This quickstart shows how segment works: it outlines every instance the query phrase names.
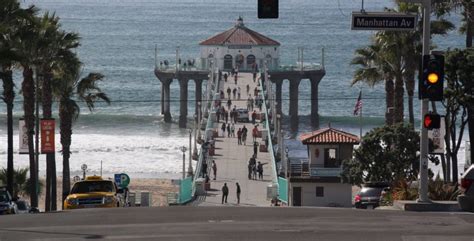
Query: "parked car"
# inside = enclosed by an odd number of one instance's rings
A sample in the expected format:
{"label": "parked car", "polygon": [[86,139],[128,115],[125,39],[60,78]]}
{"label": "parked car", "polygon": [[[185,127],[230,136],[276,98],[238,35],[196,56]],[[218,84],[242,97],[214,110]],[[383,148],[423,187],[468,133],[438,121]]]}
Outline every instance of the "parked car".
{"label": "parked car", "polygon": [[460,185],[464,192],[464,193],[458,196],[457,198],[460,208],[465,211],[474,212],[474,165],[471,165],[461,177],[461,183]]}
{"label": "parked car", "polygon": [[360,209],[375,208],[379,206],[381,195],[384,190],[388,187],[388,185],[384,183],[377,183],[373,184],[365,184],[355,197],[354,199],[355,207],[356,208]]}
{"label": "parked car", "polygon": [[6,187],[0,187],[0,215],[5,214],[16,214],[17,212],[17,206],[14,199],[12,197],[8,191]]}
{"label": "parked car", "polygon": [[108,208],[117,207],[121,206],[120,199],[117,195],[117,188],[114,182],[109,180],[104,180],[98,176],[90,176],[84,180],[76,182],[73,186],[70,193],[64,202],[64,209],[94,208]]}
{"label": "parked car", "polygon": [[249,122],[249,115],[248,110],[243,108],[238,108],[240,109],[236,109],[236,110],[238,114],[237,121],[240,122]]}
{"label": "parked car", "polygon": [[31,212],[31,208],[28,202],[24,200],[18,200],[17,202],[16,200],[17,209],[17,213],[20,214],[27,214]]}

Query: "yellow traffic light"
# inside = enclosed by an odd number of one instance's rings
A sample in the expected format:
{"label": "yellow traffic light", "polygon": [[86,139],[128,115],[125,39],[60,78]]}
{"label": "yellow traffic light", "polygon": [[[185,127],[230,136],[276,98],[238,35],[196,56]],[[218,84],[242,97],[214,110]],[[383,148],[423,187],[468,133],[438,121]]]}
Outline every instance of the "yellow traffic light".
{"label": "yellow traffic light", "polygon": [[438,74],[434,73],[429,73],[431,74],[428,74],[427,80],[428,80],[430,84],[436,84],[438,82],[439,78]]}

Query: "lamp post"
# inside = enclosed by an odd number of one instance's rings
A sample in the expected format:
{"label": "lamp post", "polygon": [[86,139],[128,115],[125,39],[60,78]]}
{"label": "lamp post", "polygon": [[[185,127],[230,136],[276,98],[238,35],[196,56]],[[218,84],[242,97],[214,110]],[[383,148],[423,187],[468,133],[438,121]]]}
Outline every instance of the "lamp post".
{"label": "lamp post", "polygon": [[185,171],[185,153],[187,149],[185,146],[181,146],[180,149],[182,151],[183,155],[183,159],[182,172],[182,179],[185,179],[186,172]]}
{"label": "lamp post", "polygon": [[285,149],[286,156],[285,154],[285,163],[284,161],[285,169],[285,177],[289,177],[290,176],[289,173],[290,173],[289,166],[289,160],[288,156],[289,150],[287,146]]}
{"label": "lamp post", "polygon": [[193,176],[192,159],[192,152],[191,154],[192,148],[192,137],[193,129],[189,129],[189,156],[188,173],[188,177],[189,177]]}
{"label": "lamp post", "polygon": [[197,150],[197,141],[198,129],[197,131],[198,125],[198,117],[197,115],[193,116],[195,117],[194,120],[195,118],[194,126],[195,124],[194,129],[195,134],[194,137],[194,144],[193,155],[192,155],[194,160],[197,160],[198,155]]}

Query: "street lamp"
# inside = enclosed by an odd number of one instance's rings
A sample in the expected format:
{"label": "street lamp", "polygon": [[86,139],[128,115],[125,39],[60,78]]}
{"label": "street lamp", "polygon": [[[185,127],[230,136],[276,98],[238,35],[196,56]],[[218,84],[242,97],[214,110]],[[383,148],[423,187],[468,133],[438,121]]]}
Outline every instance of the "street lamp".
{"label": "street lamp", "polygon": [[285,163],[284,161],[285,167],[285,177],[288,177],[290,172],[289,167],[289,160],[288,156],[289,150],[287,146],[285,149],[286,156],[285,157]]}
{"label": "street lamp", "polygon": [[[194,126],[194,133],[195,131],[194,140],[194,146],[192,158],[193,160],[197,160],[198,158],[197,144],[197,140],[198,130],[197,131],[198,125],[198,116],[196,115],[194,115],[195,119]],[[199,113],[199,110],[198,111]]]}
{"label": "street lamp", "polygon": [[181,146],[180,149],[182,151],[183,155],[183,159],[182,172],[182,179],[185,179],[186,172],[185,171],[185,153],[187,149],[185,146]]}
{"label": "street lamp", "polygon": [[192,135],[193,129],[189,129],[189,156],[188,173],[188,177],[189,177],[193,176],[192,159],[192,152],[191,154],[192,148]]}

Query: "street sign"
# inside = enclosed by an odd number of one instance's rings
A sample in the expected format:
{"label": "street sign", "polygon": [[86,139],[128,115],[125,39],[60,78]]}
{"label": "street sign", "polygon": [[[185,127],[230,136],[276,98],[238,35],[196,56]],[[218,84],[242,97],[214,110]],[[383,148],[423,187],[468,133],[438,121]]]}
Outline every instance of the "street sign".
{"label": "street sign", "polygon": [[408,14],[385,12],[352,12],[352,19],[351,30],[388,30],[407,31],[416,29],[417,21],[417,15],[412,14]]}
{"label": "street sign", "polygon": [[130,179],[128,175],[124,173],[119,173],[121,174],[114,174],[114,178],[115,182],[118,186],[122,188],[126,188],[129,184],[130,183]]}

